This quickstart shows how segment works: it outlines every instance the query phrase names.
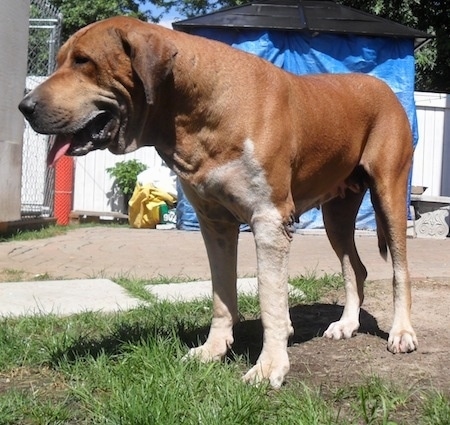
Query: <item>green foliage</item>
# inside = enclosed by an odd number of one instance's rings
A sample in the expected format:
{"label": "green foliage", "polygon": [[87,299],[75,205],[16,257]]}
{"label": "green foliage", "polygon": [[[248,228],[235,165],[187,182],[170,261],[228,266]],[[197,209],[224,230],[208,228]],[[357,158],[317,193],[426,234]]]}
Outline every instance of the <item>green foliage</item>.
{"label": "green foliage", "polygon": [[425,400],[424,413],[425,420],[424,423],[428,425],[441,425],[450,424],[450,398],[441,392],[437,391],[432,391]]}
{"label": "green foliage", "polygon": [[138,174],[147,169],[147,166],[137,160],[129,160],[127,161],[123,161],[116,163],[114,167],[110,167],[105,170],[115,179],[115,180],[119,188],[124,195],[129,196],[133,193],[136,183]]}
{"label": "green foliage", "polygon": [[93,22],[118,15],[126,15],[135,17],[142,20],[154,20],[148,12],[141,10],[141,6],[147,3],[145,0],[49,0],[49,3],[58,8],[63,15],[63,40],[65,40],[71,35],[79,29]]}
{"label": "green foliage", "polygon": [[[28,75],[39,76],[46,76],[51,71],[49,68],[50,55],[49,46],[49,42],[51,35],[51,29],[34,28],[33,25],[29,30],[28,63]],[[30,19],[37,19],[41,18],[41,12],[39,8],[34,5],[30,5]]]}

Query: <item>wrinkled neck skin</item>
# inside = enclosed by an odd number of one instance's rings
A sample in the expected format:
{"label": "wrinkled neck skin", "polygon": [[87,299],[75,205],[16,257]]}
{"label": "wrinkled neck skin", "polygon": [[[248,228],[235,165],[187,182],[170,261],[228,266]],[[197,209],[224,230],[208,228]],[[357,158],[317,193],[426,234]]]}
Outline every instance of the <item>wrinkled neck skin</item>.
{"label": "wrinkled neck skin", "polygon": [[135,133],[134,140],[128,147],[130,151],[143,146],[154,146],[161,157],[172,170],[183,179],[192,183],[201,176],[198,171],[208,168],[214,164],[205,164],[226,154],[226,146],[217,137],[217,128],[226,125],[226,115],[224,111],[228,105],[222,104],[217,108],[218,91],[224,94],[224,89],[217,71],[220,67],[215,64],[201,64],[201,55],[191,47],[186,50],[190,56],[184,55],[182,50],[177,54],[172,73],[158,89],[154,105],[146,105],[146,113],[140,116],[145,125],[131,125],[135,130],[140,129],[139,133]]}
{"label": "wrinkled neck skin", "polygon": [[128,114],[131,118],[127,125],[127,130],[128,135],[126,137],[129,141],[126,146],[125,153],[131,152],[145,146],[154,146],[158,152],[172,152],[175,144],[175,122],[173,114],[173,110],[170,99],[173,95],[173,82],[170,77],[158,91],[158,94],[154,105],[149,105],[142,101],[139,106],[133,105],[134,113]]}

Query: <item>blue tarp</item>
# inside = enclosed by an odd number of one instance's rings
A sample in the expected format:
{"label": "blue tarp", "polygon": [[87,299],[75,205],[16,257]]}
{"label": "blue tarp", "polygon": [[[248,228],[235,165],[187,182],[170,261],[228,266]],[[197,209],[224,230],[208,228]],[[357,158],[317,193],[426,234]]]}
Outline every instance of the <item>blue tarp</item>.
{"label": "blue tarp", "polygon": [[[277,31],[255,30],[236,31],[232,30],[199,28],[195,34],[224,42],[236,48],[252,53],[269,61],[281,68],[296,74],[361,72],[375,76],[385,81],[394,91],[406,110],[413,131],[415,147],[418,140],[418,135],[414,97],[414,39],[396,39],[384,37],[369,37],[350,35],[319,34],[315,36],[302,33]],[[375,219],[369,193],[366,193],[357,218],[356,228],[372,230],[376,228]],[[185,199],[183,193],[178,194],[182,204],[178,216],[179,220],[178,228],[198,228],[198,223],[192,221],[193,209]],[[303,228],[324,228],[320,210],[314,209],[302,215],[298,227]],[[184,221],[185,211],[188,221]]]}

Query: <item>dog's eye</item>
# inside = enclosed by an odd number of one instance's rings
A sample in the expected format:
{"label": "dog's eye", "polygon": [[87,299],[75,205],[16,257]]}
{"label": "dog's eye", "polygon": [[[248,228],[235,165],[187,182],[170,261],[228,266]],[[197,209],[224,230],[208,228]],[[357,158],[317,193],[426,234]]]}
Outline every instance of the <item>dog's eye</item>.
{"label": "dog's eye", "polygon": [[90,62],[90,60],[89,58],[85,56],[78,55],[74,57],[74,64],[77,65],[81,65],[86,64]]}

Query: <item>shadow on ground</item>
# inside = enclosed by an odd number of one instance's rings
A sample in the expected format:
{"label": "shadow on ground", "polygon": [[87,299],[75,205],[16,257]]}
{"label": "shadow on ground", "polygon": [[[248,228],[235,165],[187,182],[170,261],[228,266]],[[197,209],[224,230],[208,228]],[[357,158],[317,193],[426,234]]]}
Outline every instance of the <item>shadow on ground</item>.
{"label": "shadow on ground", "polygon": [[[51,364],[57,365],[61,360],[72,362],[79,358],[88,357],[96,358],[102,353],[113,356],[124,352],[124,346],[131,344],[138,344],[156,337],[172,337],[173,330],[157,326],[145,325],[141,323],[122,323],[109,335],[96,338],[87,338],[81,334],[73,343],[63,348],[55,350],[51,355]],[[344,307],[333,304],[321,304],[317,303],[310,305],[298,305],[290,308],[290,314],[295,333],[290,340],[290,345],[301,344],[311,340],[316,337],[321,336],[330,323],[339,319]],[[228,358],[232,359],[236,356],[245,355],[251,363],[255,363],[262,349],[263,333],[261,319],[249,319],[242,321],[235,326],[234,331],[235,341]],[[194,347],[204,342],[208,336],[209,326],[191,330],[180,324],[176,332],[183,343],[190,347]],[[387,340],[388,334],[379,328],[377,320],[370,314],[362,308],[360,316],[361,324],[360,333],[369,334]]]}

